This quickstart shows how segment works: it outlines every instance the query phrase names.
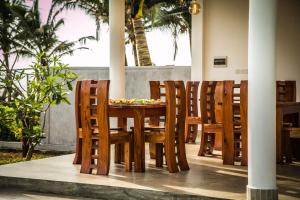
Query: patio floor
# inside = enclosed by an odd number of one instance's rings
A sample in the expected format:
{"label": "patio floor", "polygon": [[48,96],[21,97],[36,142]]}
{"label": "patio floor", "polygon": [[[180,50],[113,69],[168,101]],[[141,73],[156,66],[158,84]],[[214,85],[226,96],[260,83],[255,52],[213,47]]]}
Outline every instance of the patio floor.
{"label": "patio floor", "polygon": [[[166,168],[161,169],[155,168],[154,161],[149,159],[146,160],[146,173],[125,172],[123,166],[111,163],[111,171],[109,176],[102,176],[83,174],[79,173],[80,165],[72,165],[74,154],[32,161],[0,166],[0,186],[14,187],[22,187],[37,192],[60,193],[66,195],[81,195],[85,197],[95,197],[95,195],[104,199],[123,199],[127,198],[138,199],[153,199],[154,197],[160,199],[179,198],[202,199],[209,199],[205,197],[233,199],[246,199],[247,171],[247,167],[223,165],[220,156],[208,157],[198,157],[197,153],[199,146],[198,144],[187,144],[187,154],[190,167],[190,171],[173,174],[168,173]],[[277,165],[277,183],[280,195],[280,199],[300,199],[300,163],[295,163],[291,165]]]}

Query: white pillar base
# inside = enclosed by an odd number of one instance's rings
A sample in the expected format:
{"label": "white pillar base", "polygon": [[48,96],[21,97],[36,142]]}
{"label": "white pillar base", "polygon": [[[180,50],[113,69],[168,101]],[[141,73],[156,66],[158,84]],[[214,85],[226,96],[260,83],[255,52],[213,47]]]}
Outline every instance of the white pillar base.
{"label": "white pillar base", "polygon": [[278,200],[278,190],[276,189],[261,189],[253,188],[249,186],[247,186],[247,200]]}

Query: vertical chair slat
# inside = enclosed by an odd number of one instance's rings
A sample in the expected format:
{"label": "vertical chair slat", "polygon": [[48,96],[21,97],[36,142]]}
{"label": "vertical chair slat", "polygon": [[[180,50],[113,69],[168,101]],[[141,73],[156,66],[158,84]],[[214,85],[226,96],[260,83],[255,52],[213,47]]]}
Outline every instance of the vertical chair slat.
{"label": "vertical chair slat", "polygon": [[241,124],[241,128],[242,146],[242,156],[241,165],[247,165],[248,163],[248,81],[241,81],[240,92],[240,106]]}
{"label": "vertical chair slat", "polygon": [[86,81],[82,82],[82,85],[80,93],[81,99],[81,111],[80,116],[81,114],[82,132],[82,160],[80,172],[83,173],[91,173],[92,171],[91,166],[92,162],[91,155],[92,157],[92,152],[91,148],[92,144],[91,135],[91,131],[90,126],[91,128],[90,119],[90,112],[88,109],[90,106],[90,81]]}
{"label": "vertical chair slat", "polygon": [[75,94],[75,114],[76,132],[76,150],[75,157],[73,163],[74,164],[81,164],[82,160],[82,153],[81,155],[82,149],[82,135],[81,137],[82,131],[81,127],[82,128],[80,116],[81,111],[80,110],[80,97],[81,85],[82,81],[77,81],[76,85]]}
{"label": "vertical chair slat", "polygon": [[198,131],[198,125],[201,121],[200,117],[198,115],[198,95],[199,81],[187,81],[186,84],[186,114],[185,133],[185,142],[190,142],[194,143],[196,139]]}
{"label": "vertical chair slat", "polygon": [[233,96],[233,91],[234,81],[224,81],[223,110],[223,118],[224,136],[222,148],[223,155],[222,153],[223,160],[223,164],[228,164],[233,165],[234,163],[234,147],[233,118],[233,100],[232,102]]}
{"label": "vertical chair slat", "polygon": [[98,119],[99,131],[99,137],[98,154],[99,162],[97,170],[97,174],[103,175],[107,175],[109,173],[110,159],[110,147],[109,126],[108,107],[109,85],[109,81],[99,81],[97,84],[97,90],[98,88],[97,95],[97,109],[99,114],[97,115]]}

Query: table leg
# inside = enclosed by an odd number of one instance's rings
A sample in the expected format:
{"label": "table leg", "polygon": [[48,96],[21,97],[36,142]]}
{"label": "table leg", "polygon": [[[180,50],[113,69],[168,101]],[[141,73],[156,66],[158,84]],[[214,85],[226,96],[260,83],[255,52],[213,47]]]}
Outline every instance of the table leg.
{"label": "table leg", "polygon": [[144,128],[144,118],[145,114],[144,110],[140,109],[136,109],[138,110],[134,110],[134,167],[135,165],[134,171],[137,172],[145,172],[145,147]]}
{"label": "table leg", "polygon": [[[115,144],[115,163],[119,163],[124,162],[124,144]],[[119,117],[118,120],[118,126],[116,127],[121,128],[124,130],[127,130],[127,118],[123,118]]]}

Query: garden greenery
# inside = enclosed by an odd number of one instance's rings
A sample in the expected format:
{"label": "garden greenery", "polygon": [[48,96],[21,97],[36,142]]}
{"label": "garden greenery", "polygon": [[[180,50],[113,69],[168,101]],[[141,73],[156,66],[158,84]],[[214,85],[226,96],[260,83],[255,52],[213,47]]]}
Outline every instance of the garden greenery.
{"label": "garden greenery", "polygon": [[[58,17],[61,11],[60,9],[54,10],[54,4],[52,4],[45,24],[40,17],[39,0],[33,0],[31,6],[27,5],[25,0],[1,0],[0,3],[0,139],[11,141],[22,140],[23,157],[30,161],[34,148],[39,144],[44,137],[45,119],[46,113],[50,107],[62,103],[69,103],[68,98],[68,94],[72,89],[72,83],[78,76],[70,70],[67,65],[61,63],[59,59],[65,55],[72,55],[75,50],[80,49],[88,49],[77,45],[78,43],[83,44],[88,40],[94,39],[90,36],[81,38],[77,41],[61,41],[57,34],[58,29],[64,24],[64,20]],[[15,69],[15,64],[23,57],[35,58],[33,64],[23,69]]]}
{"label": "garden greenery", "polygon": [[[20,73],[19,79],[23,81],[26,76],[27,82],[27,86],[24,92],[14,100],[14,106],[16,110],[18,123],[22,125],[22,134],[23,144],[27,150],[26,159],[30,159],[36,145],[40,144],[41,140],[43,137],[43,132],[45,125],[45,119],[46,113],[52,105],[56,105],[62,103],[68,103],[69,105],[68,96],[69,92],[73,89],[72,83],[78,76],[70,70],[67,65],[63,64],[55,57],[48,58],[43,54],[38,55],[35,63],[29,68],[33,71],[25,74],[23,70]],[[44,119],[40,118],[44,115]]]}

